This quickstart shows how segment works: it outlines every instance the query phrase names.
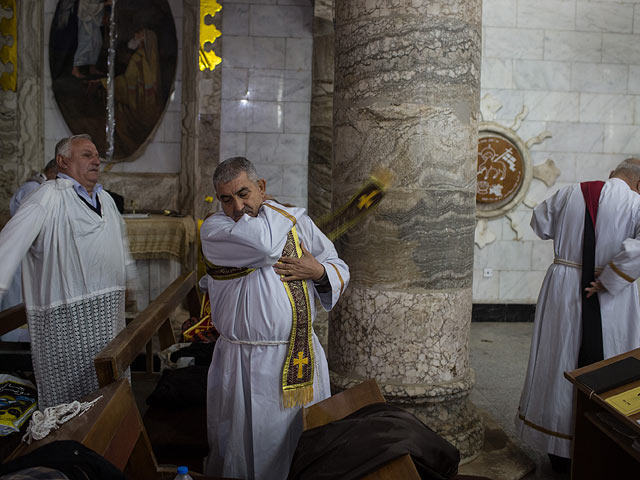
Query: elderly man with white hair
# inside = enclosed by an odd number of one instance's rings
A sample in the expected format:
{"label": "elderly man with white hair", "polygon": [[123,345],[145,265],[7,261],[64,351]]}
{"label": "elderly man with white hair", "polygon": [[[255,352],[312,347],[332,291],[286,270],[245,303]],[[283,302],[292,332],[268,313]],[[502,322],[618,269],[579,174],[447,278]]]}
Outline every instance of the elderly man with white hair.
{"label": "elderly man with white hair", "polygon": [[32,355],[40,409],[73,401],[96,389],[98,384],[93,362],[94,357],[125,326],[124,311],[127,269],[134,266],[129,253],[124,222],[113,200],[98,182],[100,159],[97,150],[89,135],[74,135],[59,142],[56,148],[56,159],[59,171],[57,179],[45,183],[25,199],[16,213],[0,233],[0,256],[3,260],[3,267],[0,271],[0,293],[6,290],[16,269],[22,263],[24,300],[32,343]]}

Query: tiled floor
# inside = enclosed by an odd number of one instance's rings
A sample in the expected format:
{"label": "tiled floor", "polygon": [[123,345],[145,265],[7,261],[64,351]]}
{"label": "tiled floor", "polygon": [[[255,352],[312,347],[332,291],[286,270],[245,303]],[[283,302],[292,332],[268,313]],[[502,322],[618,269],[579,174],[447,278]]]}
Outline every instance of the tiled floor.
{"label": "tiled floor", "polygon": [[533,323],[496,323],[474,322],[471,327],[470,344],[470,363],[476,374],[476,383],[471,395],[472,402],[478,407],[486,410],[508,435],[536,464],[536,470],[526,476],[525,480],[543,479],[553,480],[568,479],[569,475],[560,475],[553,472],[546,454],[533,450],[520,442],[515,435],[514,421],[527,367],[531,337],[533,330]]}

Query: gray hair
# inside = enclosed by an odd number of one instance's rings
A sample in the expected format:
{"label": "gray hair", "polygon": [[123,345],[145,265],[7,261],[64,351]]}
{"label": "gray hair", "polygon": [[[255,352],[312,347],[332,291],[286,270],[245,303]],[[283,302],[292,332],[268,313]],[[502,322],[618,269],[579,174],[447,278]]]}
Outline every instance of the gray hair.
{"label": "gray hair", "polygon": [[65,138],[64,138],[57,143],[55,149],[55,156],[61,155],[65,158],[69,158],[71,155],[71,150],[73,142],[80,139],[86,139],[90,141],[93,141],[91,136],[87,134],[78,134]]}
{"label": "gray hair", "polygon": [[635,181],[640,180],[640,158],[635,157],[631,157],[624,160],[617,166],[613,172],[613,177],[623,176]]}
{"label": "gray hair", "polygon": [[256,184],[259,178],[254,165],[247,158],[238,156],[226,159],[217,166],[213,175],[213,184],[216,189],[218,185],[230,182],[243,172],[246,172],[248,179]]}
{"label": "gray hair", "polygon": [[45,166],[43,170],[43,172],[45,172],[55,170],[57,171],[58,167],[57,163],[55,158],[54,158],[48,162]]}

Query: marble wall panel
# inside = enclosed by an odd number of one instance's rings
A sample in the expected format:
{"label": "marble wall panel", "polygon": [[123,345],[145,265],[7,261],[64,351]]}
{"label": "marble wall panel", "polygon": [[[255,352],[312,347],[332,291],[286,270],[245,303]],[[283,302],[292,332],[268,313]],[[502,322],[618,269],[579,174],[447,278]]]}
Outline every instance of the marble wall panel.
{"label": "marble wall panel", "polygon": [[[570,90],[571,72],[571,68],[569,64],[563,62],[551,61],[525,60],[513,60],[513,88],[520,90],[566,91]],[[483,70],[483,88],[485,88]],[[486,88],[494,88],[487,84]],[[492,66],[486,65],[489,69]]]}
{"label": "marble wall panel", "polygon": [[535,30],[511,28],[485,27],[483,30],[484,36],[483,40],[484,48],[484,55],[491,57],[529,59],[543,59],[543,45],[545,38],[545,30]]}
{"label": "marble wall panel", "polygon": [[573,152],[561,152],[553,151],[539,150],[530,152],[533,164],[541,164],[549,158],[553,159],[556,166],[560,171],[560,174],[556,181],[563,182],[570,182],[576,180],[576,159],[577,155]]}
{"label": "marble wall panel", "polygon": [[628,66],[620,64],[598,63],[574,63],[572,66],[572,90],[584,92],[621,93],[626,93],[627,89],[628,73]]}
{"label": "marble wall panel", "polygon": [[248,88],[249,82],[249,68],[222,68],[222,90],[221,94],[223,100],[234,100],[247,99],[249,92]]}
{"label": "marble wall panel", "polygon": [[225,0],[224,5],[224,9],[222,25],[222,30],[226,35],[249,36],[249,12],[250,6],[247,4],[228,4]]}
{"label": "marble wall panel", "polygon": [[500,292],[500,271],[492,271],[492,277],[488,278],[483,277],[483,269],[474,269],[473,276],[473,293],[474,303],[482,302],[495,303],[501,303],[499,294]]}
{"label": "marble wall panel", "polygon": [[502,303],[529,303],[531,300],[531,292],[536,292],[536,298],[545,275],[545,271],[502,271],[500,274],[500,296]]}
{"label": "marble wall panel", "polygon": [[286,165],[301,165],[306,164],[309,136],[304,134],[280,134],[246,133],[246,157],[256,162]]}
{"label": "marble wall panel", "polygon": [[250,35],[257,36],[296,37],[311,37],[312,12],[310,8],[284,5],[272,6],[253,5],[250,10],[249,21]]}
{"label": "marble wall panel", "polygon": [[221,160],[236,156],[246,156],[246,141],[247,133],[243,132],[225,132],[221,137],[220,156]]}
{"label": "marble wall panel", "polygon": [[621,63],[627,65],[632,64],[636,65],[640,63],[640,35],[610,34],[603,34],[603,57],[607,62],[616,63]]}
{"label": "marble wall panel", "polygon": [[554,255],[553,242],[551,241],[532,242],[532,247],[531,270],[546,271],[549,266],[554,262]]}
{"label": "marble wall panel", "polygon": [[585,92],[580,94],[580,121],[593,123],[622,124],[632,124],[634,113],[634,102],[635,96],[629,95],[601,94],[594,94]]}
{"label": "marble wall panel", "polygon": [[576,92],[559,92],[537,91],[524,91],[524,104],[528,107],[529,111],[527,119],[531,120],[546,121],[558,121],[577,122],[579,119],[579,94]]}
{"label": "marble wall panel", "polygon": [[628,91],[630,93],[636,94],[640,94],[640,65],[630,65],[629,68]]}
{"label": "marble wall panel", "polygon": [[286,47],[285,68],[291,70],[302,70],[311,71],[312,57],[310,54],[313,46],[313,40],[310,38],[286,38]]}
{"label": "marble wall panel", "polygon": [[606,180],[609,176],[610,172],[622,161],[631,155],[617,152],[615,153],[599,153],[583,154],[579,155],[576,161],[577,165],[576,181],[597,180]]}
{"label": "marble wall panel", "polygon": [[633,28],[633,20],[634,6],[630,4],[607,3],[578,1],[576,4],[576,30],[593,32],[598,31],[624,33],[631,33]]}
{"label": "marble wall panel", "polygon": [[547,125],[548,129],[553,132],[553,137],[545,140],[545,148],[552,150],[566,152],[577,152],[581,153],[590,152],[602,152],[604,144],[604,127],[600,124],[563,123],[559,122],[549,122]]}
{"label": "marble wall panel", "polygon": [[637,155],[640,151],[640,126],[636,125],[607,125],[604,130],[604,152],[621,153],[632,155]]}
{"label": "marble wall panel", "polygon": [[510,0],[484,0],[482,3],[483,7],[482,18],[482,26],[508,27],[515,27],[517,16],[516,12],[517,6],[517,2]]}
{"label": "marble wall panel", "polygon": [[602,55],[602,34],[598,33],[567,31],[553,31],[549,30],[544,32],[544,60],[553,60],[569,62],[597,62],[601,61]]}
{"label": "marble wall panel", "polygon": [[507,59],[483,57],[482,62],[482,84],[485,88],[508,89],[513,88],[514,84],[513,73],[513,59]]}
{"label": "marble wall panel", "polygon": [[298,133],[309,134],[310,103],[305,102],[285,102],[284,107],[284,133]]}
{"label": "marble wall panel", "polygon": [[575,24],[575,3],[562,0],[537,0],[535,3],[528,0],[517,0],[517,26],[527,28],[536,28],[562,30],[573,29]]}

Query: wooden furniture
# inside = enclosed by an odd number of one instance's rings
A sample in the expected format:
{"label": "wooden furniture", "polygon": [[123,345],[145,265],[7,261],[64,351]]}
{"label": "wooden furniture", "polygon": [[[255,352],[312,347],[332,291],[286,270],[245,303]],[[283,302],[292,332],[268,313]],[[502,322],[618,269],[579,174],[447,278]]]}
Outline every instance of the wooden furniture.
{"label": "wooden furniture", "polygon": [[[43,439],[30,444],[22,443],[6,461],[27,454],[44,445],[59,440],[75,440],[98,453],[124,472],[127,477],[138,480],[170,480],[176,476],[176,467],[159,467],[152,450],[130,386],[127,380],[121,379],[86,396],[82,401],[91,401],[102,396],[88,411],[81,415],[74,417]],[[215,479],[190,472],[194,479]]]}
{"label": "wooden furniture", "polygon": [[612,418],[630,432],[635,433],[640,440],[640,426],[637,422],[640,418],[640,413],[627,417],[604,401],[610,397],[640,385],[640,380],[600,394],[594,393],[576,378],[580,375],[601,368],[606,365],[630,356],[640,359],[640,348],[626,353],[564,374],[566,378],[574,384],[576,393],[574,407],[575,430],[572,445],[572,464],[571,479],[582,480],[613,478],[637,478],[640,468],[640,451],[632,448],[633,439],[620,433],[602,420],[603,417]]}
{"label": "wooden furniture", "polygon": [[[350,414],[367,405],[384,402],[385,401],[375,380],[369,379],[364,382],[309,407],[303,409],[303,429],[308,430],[344,418]],[[394,479],[419,480],[420,477],[409,453],[389,462],[376,471],[362,478],[369,480],[390,480]]]}

